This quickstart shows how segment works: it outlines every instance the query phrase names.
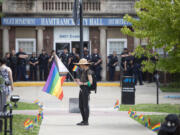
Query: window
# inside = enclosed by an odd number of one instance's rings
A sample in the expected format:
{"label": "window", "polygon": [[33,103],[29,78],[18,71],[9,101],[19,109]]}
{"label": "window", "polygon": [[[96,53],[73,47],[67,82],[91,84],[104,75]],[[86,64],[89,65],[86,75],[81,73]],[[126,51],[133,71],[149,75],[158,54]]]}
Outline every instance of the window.
{"label": "window", "polygon": [[[116,51],[118,58],[119,62],[120,60],[120,56],[124,49],[125,48],[127,48],[127,39],[108,39],[107,42],[107,56],[111,55],[112,53],[113,55],[113,51]],[[116,69],[118,72],[120,69],[119,64]]]}
{"label": "window", "polygon": [[16,52],[20,51],[19,50],[19,48],[23,48],[24,52],[25,52],[30,55],[31,54],[33,53],[31,52],[36,52],[36,40],[34,39],[16,39]]}

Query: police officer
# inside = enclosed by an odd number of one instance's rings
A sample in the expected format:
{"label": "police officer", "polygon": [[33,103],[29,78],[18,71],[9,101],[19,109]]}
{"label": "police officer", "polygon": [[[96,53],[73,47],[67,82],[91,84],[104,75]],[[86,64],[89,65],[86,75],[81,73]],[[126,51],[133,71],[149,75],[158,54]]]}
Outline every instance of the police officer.
{"label": "police officer", "polygon": [[142,58],[135,57],[134,62],[134,71],[136,83],[136,85],[138,80],[139,80],[139,84],[142,85],[143,85],[143,80],[142,73],[141,64],[144,58],[144,56],[140,57]]}
{"label": "police officer", "polygon": [[49,57],[45,50],[42,50],[42,52],[39,57],[38,59],[39,63],[40,78],[41,82],[43,80],[45,80],[47,79],[48,71],[48,61]]}
{"label": "police officer", "polygon": [[11,62],[10,67],[12,71],[13,79],[15,81],[16,81],[17,69],[17,59],[16,54],[14,48],[11,52],[10,62],[11,60],[10,64]]}
{"label": "police officer", "polygon": [[114,81],[114,79],[115,67],[117,66],[118,62],[118,58],[116,52],[117,51],[113,51],[113,54],[109,56],[108,57],[109,61],[108,65],[109,69],[109,79],[110,81]]}
{"label": "police officer", "polygon": [[83,58],[87,59],[89,63],[91,61],[91,57],[88,50],[84,50]]}
{"label": "police officer", "polygon": [[30,80],[37,80],[37,72],[38,58],[36,57],[36,53],[33,52],[32,55],[29,60],[30,68]]}
{"label": "police officer", "polygon": [[91,67],[94,72],[96,76],[97,81],[101,81],[101,73],[102,67],[101,66],[102,60],[99,54],[98,55],[98,51],[96,47],[93,51],[93,53],[91,57],[92,66]]}
{"label": "police officer", "polygon": [[83,58],[81,59],[80,59],[79,63],[75,63],[80,66],[81,70],[80,74],[80,78],[78,80],[77,78],[77,83],[78,83],[80,87],[79,98],[79,107],[81,114],[82,118],[82,122],[76,124],[81,126],[85,126],[89,125],[88,121],[89,117],[89,102],[90,88],[89,88],[93,83],[92,72],[89,68],[90,63],[85,59]]}
{"label": "police officer", "polygon": [[125,57],[124,68],[124,75],[127,76],[134,76],[135,72],[134,74],[135,71],[134,66],[134,57],[131,52],[129,52],[128,56]]}
{"label": "police officer", "polygon": [[[69,63],[70,65],[69,56],[68,49],[66,47],[62,50],[64,51],[59,55],[59,57],[64,65],[65,65],[68,70],[69,68]],[[68,74],[66,80],[69,81],[70,77]]]}
{"label": "police officer", "polygon": [[55,58],[56,53],[54,49],[53,51],[52,49],[51,54],[48,60],[48,71],[50,71],[52,65]]}
{"label": "police officer", "polygon": [[[70,73],[74,76],[75,79],[76,77],[76,72],[73,72],[74,63],[75,63],[79,62],[79,58],[80,58],[78,54],[76,52],[76,48],[72,48],[72,53],[70,53],[69,58],[69,69]],[[70,78],[71,80],[73,79],[71,78]]]}
{"label": "police officer", "polygon": [[17,58],[17,80],[21,80],[26,81],[26,60],[28,57],[28,55],[24,52],[22,48],[20,48],[18,53],[16,54]]}
{"label": "police officer", "polygon": [[120,67],[121,65],[121,69],[124,73],[125,68],[124,70],[125,66],[125,61],[126,57],[130,56],[127,54],[129,53],[127,48],[124,48],[123,52],[121,54],[121,60]]}

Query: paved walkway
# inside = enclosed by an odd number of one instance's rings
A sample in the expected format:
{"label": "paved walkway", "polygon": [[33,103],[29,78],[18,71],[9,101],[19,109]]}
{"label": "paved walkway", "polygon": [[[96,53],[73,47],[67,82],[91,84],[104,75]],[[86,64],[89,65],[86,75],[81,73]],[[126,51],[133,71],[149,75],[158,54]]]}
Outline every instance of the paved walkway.
{"label": "paved walkway", "polygon": [[[108,134],[117,135],[121,134],[132,135],[156,135],[152,131],[144,127],[132,119],[128,116],[127,112],[119,112],[113,109],[113,105],[118,98],[121,102],[121,92],[119,87],[98,87],[97,94],[91,94],[90,104],[91,112],[89,121],[90,125],[86,127],[82,127],[76,126],[76,123],[81,121],[81,117],[80,114],[73,114],[68,112],[69,104],[69,98],[78,97],[79,89],[78,87],[71,87],[67,86],[63,88],[64,94],[63,101],[60,101],[54,97],[45,93],[41,91],[42,87],[16,87],[13,94],[17,94],[21,96],[21,101],[30,102],[32,103],[35,99],[39,99],[40,101],[44,103],[44,118],[40,130],[39,135],[57,135],[61,134],[70,135],[79,135],[83,134],[90,135],[96,134],[101,135],[110,135]],[[156,103],[156,91],[155,84],[149,84],[142,86],[136,86],[136,104],[145,103]],[[180,103],[180,99],[176,99],[164,98],[165,96],[172,95],[180,95],[180,93],[164,93],[160,92],[160,103]],[[33,114],[32,111],[28,113]]]}

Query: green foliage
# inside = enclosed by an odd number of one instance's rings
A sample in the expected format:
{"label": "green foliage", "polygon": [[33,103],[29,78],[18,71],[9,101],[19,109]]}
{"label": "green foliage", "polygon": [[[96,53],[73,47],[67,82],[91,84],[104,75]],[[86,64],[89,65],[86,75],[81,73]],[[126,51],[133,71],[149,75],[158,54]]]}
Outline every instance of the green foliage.
{"label": "green foliage", "polygon": [[152,127],[153,126],[159,123],[163,123],[165,120],[166,115],[144,115],[144,121],[143,121],[139,119],[134,119],[143,125],[145,126],[145,124],[148,120],[149,117],[151,123],[150,127],[148,127],[151,131]]}
{"label": "green foliage", "polygon": [[[31,103],[17,102],[18,108],[13,107],[13,110],[38,110],[39,108],[39,106],[37,104]],[[11,104],[13,105],[12,101]]]}
{"label": "green foliage", "polygon": [[135,105],[120,105],[120,111],[129,111],[130,108],[133,110],[141,112],[158,112],[173,113],[179,113],[180,109],[180,105],[178,104],[157,104],[159,105],[155,104],[139,104]]}
{"label": "green foliage", "polygon": [[[34,121],[35,117],[36,116],[26,115],[14,115],[13,118],[13,135],[38,135],[40,127],[40,125],[33,123],[33,129],[26,130],[24,127],[24,124],[25,120],[30,119]],[[4,135],[3,131],[1,134],[0,132],[0,135]]]}
{"label": "green foliage", "polygon": [[[141,52],[136,49],[137,56],[138,54],[139,56],[139,52],[144,54],[148,56],[154,55],[156,54],[152,54],[152,49],[161,48],[163,48],[168,55],[168,57],[163,58],[159,59],[158,63],[156,68],[160,70],[165,71],[172,73],[180,72],[180,18],[180,0],[173,0],[173,4],[171,0],[141,0],[136,2],[135,7],[135,8],[138,18],[134,18],[128,15],[123,16],[125,17],[123,18],[134,25],[132,25],[133,31],[129,28],[125,26],[122,30],[123,33],[132,36],[143,39],[148,37],[148,44],[145,50],[141,50]],[[144,62],[144,70],[147,71],[147,70],[151,72],[155,66],[153,64],[150,69],[146,67],[149,66],[153,63],[148,62]],[[150,61],[149,56],[147,61]]]}

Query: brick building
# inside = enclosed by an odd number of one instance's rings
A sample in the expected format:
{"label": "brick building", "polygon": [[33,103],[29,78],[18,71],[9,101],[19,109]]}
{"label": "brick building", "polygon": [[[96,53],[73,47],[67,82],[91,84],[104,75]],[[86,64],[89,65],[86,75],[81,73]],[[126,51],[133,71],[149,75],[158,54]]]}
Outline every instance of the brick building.
{"label": "brick building", "polygon": [[[2,7],[3,16],[1,22],[2,24],[0,32],[0,50],[3,55],[14,48],[17,52],[20,47],[24,48],[25,52],[29,54],[33,52],[40,54],[41,50],[45,49],[49,54],[53,48],[56,52],[60,52],[64,46],[68,46],[70,53],[73,46],[74,47],[79,48],[79,27],[75,25],[72,18],[73,4],[74,0],[4,0]],[[136,17],[134,6],[136,0],[83,0],[84,21],[83,19],[84,29],[83,34],[84,46],[87,46],[91,53],[94,48],[98,48],[103,61],[102,65],[103,69],[102,74],[102,79],[104,80],[108,79],[108,71],[106,61],[108,55],[113,53],[113,49],[117,51],[118,56],[120,55],[123,49],[127,47],[129,50],[133,50],[140,42],[139,39],[125,35],[121,34],[121,27],[126,26],[131,27],[131,25],[123,20],[123,17],[126,13]],[[118,66],[116,69],[116,78],[118,81],[120,74],[120,69]]]}

